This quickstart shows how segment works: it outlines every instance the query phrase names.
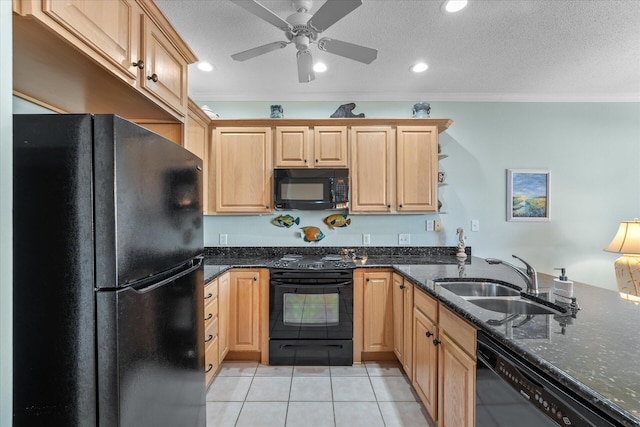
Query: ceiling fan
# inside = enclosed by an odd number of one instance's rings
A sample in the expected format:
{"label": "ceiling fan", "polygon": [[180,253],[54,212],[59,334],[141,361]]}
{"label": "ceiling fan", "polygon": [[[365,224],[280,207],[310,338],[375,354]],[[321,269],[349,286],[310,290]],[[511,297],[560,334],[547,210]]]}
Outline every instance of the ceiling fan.
{"label": "ceiling fan", "polygon": [[297,47],[297,65],[299,82],[307,83],[315,79],[312,57],[309,46],[315,42],[320,50],[368,64],[377,58],[377,50],[359,45],[324,37],[317,41],[318,34],[324,31],[362,4],[362,0],[328,0],[312,15],[308,13],[312,6],[312,0],[293,0],[292,3],[296,11],[284,20],[256,0],[230,0],[234,3],[282,30],[288,41],[277,41],[231,55],[233,59],[239,61],[244,61],[255,57],[284,47],[291,43]]}

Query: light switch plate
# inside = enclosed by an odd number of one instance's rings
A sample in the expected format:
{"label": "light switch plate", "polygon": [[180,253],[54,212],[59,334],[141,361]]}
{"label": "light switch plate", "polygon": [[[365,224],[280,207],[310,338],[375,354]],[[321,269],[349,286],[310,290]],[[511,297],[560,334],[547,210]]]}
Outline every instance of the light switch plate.
{"label": "light switch plate", "polygon": [[370,245],[371,243],[371,238],[370,234],[364,234],[363,233],[362,238],[363,245]]}
{"label": "light switch plate", "polygon": [[410,234],[399,234],[399,245],[409,245],[410,243]]}
{"label": "light switch plate", "polygon": [[471,220],[471,231],[474,232],[478,232],[480,228],[480,225],[479,220],[475,219],[473,220]]}
{"label": "light switch plate", "polygon": [[434,231],[439,232],[440,232],[442,227],[441,220],[434,220]]}
{"label": "light switch plate", "polygon": [[219,244],[222,245],[227,245],[228,243],[228,235],[226,234],[220,234],[219,237]]}
{"label": "light switch plate", "polygon": [[426,231],[434,231],[434,220],[426,220]]}

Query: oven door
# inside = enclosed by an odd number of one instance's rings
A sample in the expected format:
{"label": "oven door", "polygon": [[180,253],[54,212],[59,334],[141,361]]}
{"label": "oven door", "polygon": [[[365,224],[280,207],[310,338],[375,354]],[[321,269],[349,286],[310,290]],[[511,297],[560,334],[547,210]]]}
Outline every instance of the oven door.
{"label": "oven door", "polygon": [[270,287],[270,364],[325,365],[351,365],[353,353],[352,341],[353,337],[353,283],[351,270],[321,271],[312,271],[281,270],[272,272]]}

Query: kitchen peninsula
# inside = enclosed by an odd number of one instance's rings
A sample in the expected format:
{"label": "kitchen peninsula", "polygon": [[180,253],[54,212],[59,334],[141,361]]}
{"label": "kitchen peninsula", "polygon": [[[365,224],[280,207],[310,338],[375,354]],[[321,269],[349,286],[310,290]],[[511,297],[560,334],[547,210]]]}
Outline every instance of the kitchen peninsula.
{"label": "kitchen peninsula", "polygon": [[[522,286],[522,280],[513,270],[501,265],[490,265],[480,258],[469,256],[464,263],[459,263],[455,256],[455,248],[368,248],[366,260],[357,261],[356,268],[371,269],[389,268],[414,284],[417,292],[424,292],[472,324],[480,331],[494,338],[525,361],[560,383],[575,395],[582,398],[623,426],[640,426],[640,373],[628,366],[640,352],[640,342],[633,331],[640,322],[640,308],[637,304],[621,299],[618,293],[581,283],[575,283],[574,294],[581,309],[563,316],[555,315],[535,315],[518,327],[513,327],[512,323],[495,321],[502,315],[481,309],[456,295],[432,283],[435,278],[482,278],[499,280]],[[307,251],[329,253],[341,252],[342,248],[226,248],[208,248],[205,269],[205,283],[215,279],[230,269],[268,268],[274,260],[286,253]],[[543,299],[553,300],[553,276],[539,274],[539,281]]]}

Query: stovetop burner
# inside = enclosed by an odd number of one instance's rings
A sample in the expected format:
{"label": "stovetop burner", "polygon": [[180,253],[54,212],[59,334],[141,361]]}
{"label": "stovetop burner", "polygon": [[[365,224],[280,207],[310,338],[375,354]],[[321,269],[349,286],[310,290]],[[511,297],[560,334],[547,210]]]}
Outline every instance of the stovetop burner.
{"label": "stovetop burner", "polygon": [[306,256],[295,254],[287,254],[272,263],[272,267],[287,269],[306,269],[317,270],[334,269],[355,268],[355,263],[350,258],[340,255],[332,255],[332,254],[321,256]]}

